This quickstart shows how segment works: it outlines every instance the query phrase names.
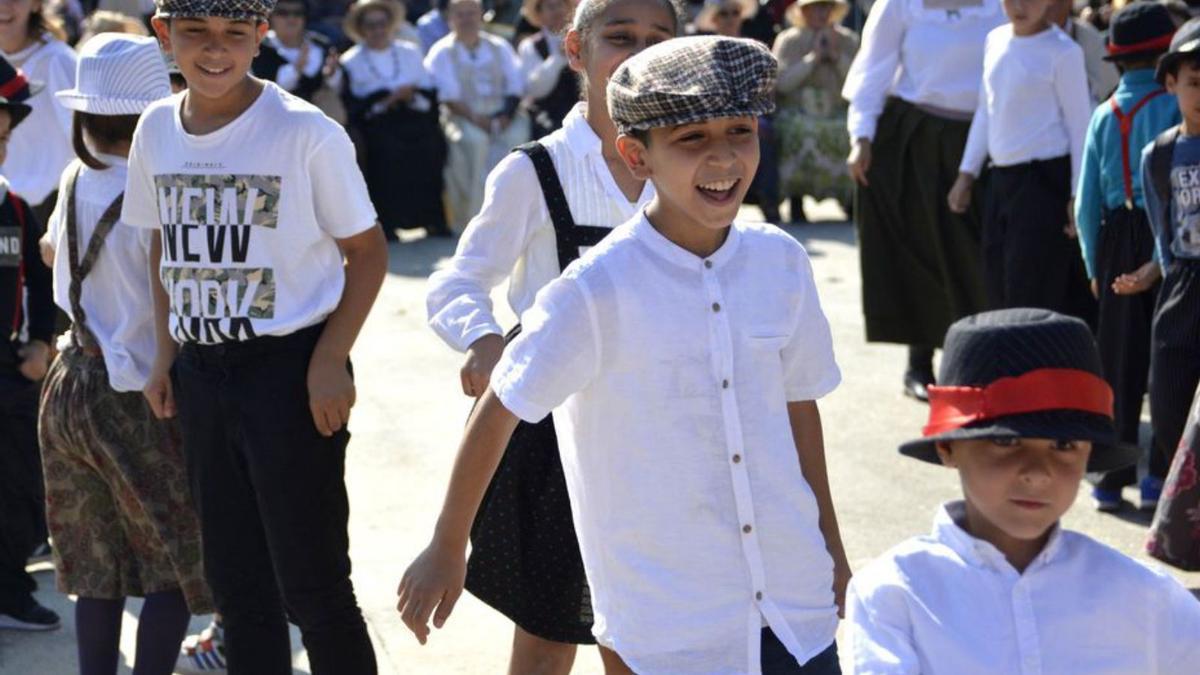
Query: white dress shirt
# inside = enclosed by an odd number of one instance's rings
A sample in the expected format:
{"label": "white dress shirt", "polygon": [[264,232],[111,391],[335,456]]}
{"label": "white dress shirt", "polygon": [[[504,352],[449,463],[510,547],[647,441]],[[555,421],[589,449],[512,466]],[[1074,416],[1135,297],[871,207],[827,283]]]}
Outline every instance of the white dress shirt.
{"label": "white dress shirt", "polygon": [[[386,50],[373,50],[361,45],[354,46],[341,57],[342,66],[348,74],[350,94],[356,98],[366,98],[379,91],[391,92],[403,87],[411,86],[421,90],[433,88],[433,80],[423,61],[419,48],[397,39]],[[425,111],[430,109],[431,101],[418,91],[406,105],[416,110]]]}
{"label": "white dress shirt", "polygon": [[975,5],[968,0],[880,0],[873,6],[864,29],[862,44],[848,74],[842,93],[849,102],[848,126],[851,137],[873,139],[877,122],[889,96],[895,96],[911,103],[969,115],[976,107],[982,71],[984,42],[988,31],[1007,22],[999,0],[979,0]]}
{"label": "white dress shirt", "polygon": [[564,68],[569,68],[568,60],[562,49],[562,38],[542,28],[541,34],[547,43],[549,55],[544,60],[535,45],[534,36],[528,37],[521,42],[517,51],[521,69],[526,81],[526,97],[536,100],[549,95],[554,89]]}
{"label": "white dress shirt", "polygon": [[[463,352],[476,340],[487,334],[505,334],[495,318],[489,292],[508,277],[508,303],[518,318],[533,305],[536,293],[560,274],[555,234],[532,162],[523,153],[512,153],[502,160],[488,178],[482,210],[469,223],[448,266],[434,273],[429,280],[427,307],[430,326],[450,347]],[[654,196],[653,184],[647,180],[637,202],[630,202],[618,186],[602,155],[602,141],[585,119],[586,103],[577,104],[565,118],[563,127],[539,141],[548,148],[576,224],[613,228],[635,216]]]}
{"label": "white dress shirt", "polygon": [[[280,55],[287,63],[281,66],[275,76],[275,82],[282,88],[290,92],[295,90],[299,85],[302,77],[314,78],[324,67],[326,55],[316,43],[310,40],[305,40],[302,46],[307,52],[307,60],[302,74],[294,65],[299,61],[301,53],[301,47],[289,47],[280,41],[274,31],[269,31],[264,41]],[[342,74],[340,69],[335,69],[333,73],[325,80],[325,84],[334,91],[340,91]]]}
{"label": "white dress shirt", "polygon": [[[480,98],[503,97],[507,96],[522,97],[526,85],[515,51],[507,41],[482,31],[479,42],[474,50],[468,49],[451,33],[435,43],[426,57],[425,64],[433,76],[440,100],[444,102],[461,101],[470,105],[471,101],[462,101],[463,87],[455,67],[456,59],[462,64],[471,66],[475,95]],[[503,81],[497,81],[492,77],[493,69],[489,66],[498,58]]]}
{"label": "white dress shirt", "polygon": [[[81,304],[86,314],[87,327],[96,339],[102,351],[110,385],[115,391],[138,392],[144,388],[156,350],[151,275],[149,269],[150,244],[153,232],[118,221],[111,230],[91,271],[82,284]],[[77,182],[75,210],[79,259],[84,256],[99,220],[115,199],[124,192],[127,176],[127,160],[117,156],[98,153],[97,158],[109,165],[109,169],[99,171],[84,166]],[[57,203],[47,226],[50,242],[56,251],[53,269],[53,292],[55,303],[69,316],[73,315],[69,296],[70,280],[70,256],[66,229],[67,181],[74,169],[73,164],[64,172]]]}
{"label": "white dress shirt", "polygon": [[1072,170],[1072,192],[1076,185],[1092,109],[1083,50],[1064,32],[1055,25],[1033,36],[1015,36],[1009,24],[990,32],[986,42],[983,82],[960,169],[977,177],[989,155],[996,166],[1009,166],[1070,155]]}
{"label": "white dress shirt", "polygon": [[973,537],[956,524],[964,519],[965,507],[960,501],[947,503],[937,513],[932,534],[904,542],[853,576],[848,596],[848,622],[854,674],[867,675],[1194,675],[1200,668],[1200,603],[1170,575],[1150,568],[1082,534],[1055,528],[1043,551],[1022,574],[993,545]]}
{"label": "white dress shirt", "polygon": [[596,637],[639,673],[759,673],[761,627],[768,625],[800,663],[808,660],[831,645],[838,622],[832,589],[832,563],[819,528],[817,503],[801,472],[786,403],[819,399],[840,383],[827,321],[821,310],[807,254],[791,236],[771,225],[734,223],[720,249],[704,260],[668,241],[641,215],[618,228],[544,289],[524,317],[523,332],[508,348],[493,376],[493,389],[506,407],[526,421],[542,420],[552,409],[580,548],[592,593]]}
{"label": "white dress shirt", "polygon": [[75,83],[76,54],[68,45],[46,34],[42,40],[19,52],[11,54],[0,52],[15,67],[22,69],[30,82],[43,85],[43,89],[25,102],[32,108],[32,113],[12,131],[7,157],[0,171],[9,181],[13,190],[33,206],[43,203],[57,186],[63,169],[75,158],[71,140],[72,124],[72,111],[64,107],[54,94],[58,91],[72,88]]}

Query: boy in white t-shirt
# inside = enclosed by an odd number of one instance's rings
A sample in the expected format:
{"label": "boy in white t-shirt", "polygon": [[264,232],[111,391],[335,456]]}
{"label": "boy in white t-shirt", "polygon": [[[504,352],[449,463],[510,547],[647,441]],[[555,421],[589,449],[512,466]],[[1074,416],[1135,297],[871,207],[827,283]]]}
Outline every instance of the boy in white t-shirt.
{"label": "boy in white t-shirt", "polygon": [[192,488],[201,518],[206,574],[223,621],[230,673],[291,673],[287,618],[299,625],[314,673],[375,673],[371,644],[350,582],[347,532],[348,506],[343,476],[348,416],[356,395],[347,357],[386,273],[386,247],[345,130],[310,104],[249,75],[250,64],[265,33],[273,0],[159,0],[155,30],[189,84],[187,91],[147,108],[134,136],[122,221],[159,230],[151,256],[162,284],[157,294],[158,352],[144,393],[158,416],[179,415]]}
{"label": "boy in white t-shirt", "polygon": [[534,423],[553,411],[581,554],[591,589],[595,636],[607,653],[608,673],[838,673],[835,640],[841,594],[850,575],[830,495],[817,401],[841,380],[807,256],[797,241],[772,225],[732,223],[758,165],[757,118],[773,109],[776,62],[763,45],[747,40],[711,36],[674,39],[649,47],[620,66],[607,86],[621,156],[636,177],[653,181],[658,194],[645,211],[618,228],[540,292],[534,306],[523,315],[523,333],[507,350],[469,424],[433,541],[409,569],[399,587],[399,608],[406,624],[424,643],[431,613],[437,627],[444,623],[463,588],[466,538],[486,485],[519,418]]}
{"label": "boy in white t-shirt", "polygon": [[964,499],[945,503],[938,511],[932,533],[897,545],[858,573],[849,587],[848,620],[854,672],[859,675],[958,675],[982,673],[1066,675],[1190,675],[1200,661],[1200,603],[1168,573],[1156,571],[1083,534],[1064,529],[1059,521],[1075,501],[1084,474],[1121,468],[1137,461],[1139,448],[1121,442],[1113,424],[1113,393],[1102,376],[1099,355],[1089,328],[1082,321],[1046,310],[1021,308],[977,314],[956,322],[948,332],[938,385],[930,388],[930,416],[923,437],[900,446],[903,455],[957,469]]}

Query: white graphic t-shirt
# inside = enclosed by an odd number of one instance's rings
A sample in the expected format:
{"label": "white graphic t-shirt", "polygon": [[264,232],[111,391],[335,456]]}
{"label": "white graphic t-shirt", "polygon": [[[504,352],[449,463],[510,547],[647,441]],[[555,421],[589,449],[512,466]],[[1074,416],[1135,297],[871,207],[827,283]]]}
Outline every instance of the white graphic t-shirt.
{"label": "white graphic t-shirt", "polygon": [[245,340],[264,335],[285,335],[323,320],[339,303],[344,285],[343,260],[335,240],[358,234],[375,225],[376,216],[346,131],[312,105],[268,83],[258,99],[237,119],[213,133],[197,136],[184,131],[179,113],[185,92],[156,103],[144,112],[134,137],[122,221],[139,227],[162,228],[161,280],[170,298],[170,330],[176,341],[209,344]]}

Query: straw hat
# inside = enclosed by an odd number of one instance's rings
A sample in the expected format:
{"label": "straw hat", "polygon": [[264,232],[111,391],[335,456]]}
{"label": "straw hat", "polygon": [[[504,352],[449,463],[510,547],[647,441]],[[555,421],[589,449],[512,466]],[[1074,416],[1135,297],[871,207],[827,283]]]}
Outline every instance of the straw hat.
{"label": "straw hat", "polygon": [[798,0],[786,9],[785,16],[792,25],[801,28],[807,26],[801,8],[806,6],[823,3],[829,4],[833,6],[829,20],[828,25],[838,25],[844,19],[850,8],[849,4],[844,0]]}
{"label": "straw hat", "polygon": [[100,115],[139,115],[151,104],[172,94],[167,67],[158,43],[154,38],[115,33],[103,33],[92,38],[80,50],[76,68],[76,83],[74,88],[55,93],[62,106],[72,110]]}
{"label": "straw hat", "polygon": [[752,18],[757,14],[759,7],[757,0],[705,0],[704,4],[694,21],[696,28],[701,31],[716,32],[715,19],[717,12],[727,4],[733,4],[738,7],[742,21]]}
{"label": "straw hat", "polygon": [[347,11],[343,25],[343,31],[350,38],[356,42],[361,42],[366,40],[357,28],[363,14],[371,10],[381,10],[386,12],[390,18],[389,34],[393,32],[403,18],[400,14],[398,4],[392,0],[357,0]]}

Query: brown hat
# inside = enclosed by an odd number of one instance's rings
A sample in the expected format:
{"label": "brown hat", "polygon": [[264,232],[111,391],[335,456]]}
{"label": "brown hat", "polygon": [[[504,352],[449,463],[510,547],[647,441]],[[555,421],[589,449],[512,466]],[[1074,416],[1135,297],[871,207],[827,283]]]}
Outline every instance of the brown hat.
{"label": "brown hat", "polygon": [[383,10],[388,14],[390,23],[389,33],[393,32],[402,19],[396,0],[357,0],[347,11],[343,24],[343,31],[348,37],[357,42],[362,42],[365,38],[358,29],[362,15],[369,10]]}
{"label": "brown hat", "polygon": [[805,27],[806,23],[801,7],[824,3],[834,6],[829,19],[829,25],[837,25],[844,19],[850,8],[849,4],[844,0],[797,0],[785,11],[785,16],[792,25],[798,27]]}

